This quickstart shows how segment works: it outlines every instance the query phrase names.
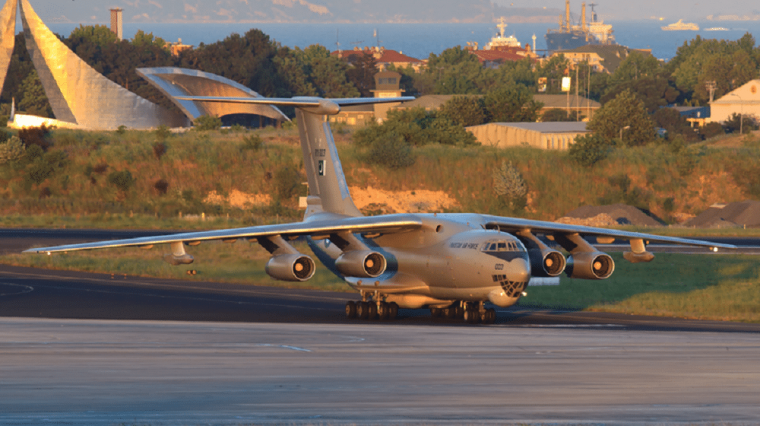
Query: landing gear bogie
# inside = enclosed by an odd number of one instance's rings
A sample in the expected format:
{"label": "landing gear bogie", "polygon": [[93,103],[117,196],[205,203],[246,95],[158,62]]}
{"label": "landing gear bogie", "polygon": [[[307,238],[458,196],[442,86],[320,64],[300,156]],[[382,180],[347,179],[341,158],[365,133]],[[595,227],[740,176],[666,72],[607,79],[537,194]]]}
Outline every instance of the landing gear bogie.
{"label": "landing gear bogie", "polygon": [[346,303],[346,315],[349,319],[378,320],[392,320],[397,318],[399,308],[398,304],[394,302],[389,303],[381,300],[379,295],[362,294],[362,301],[358,302],[354,302],[350,301]]}

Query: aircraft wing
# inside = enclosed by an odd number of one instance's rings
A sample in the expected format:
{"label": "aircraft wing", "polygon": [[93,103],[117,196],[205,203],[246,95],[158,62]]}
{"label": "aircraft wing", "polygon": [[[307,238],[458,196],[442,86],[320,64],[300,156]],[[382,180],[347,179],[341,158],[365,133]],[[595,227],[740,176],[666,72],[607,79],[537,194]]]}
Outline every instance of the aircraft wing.
{"label": "aircraft wing", "polygon": [[660,243],[704,247],[715,249],[719,248],[728,249],[738,249],[733,245],[683,238],[663,236],[658,235],[602,228],[563,224],[552,222],[538,221],[515,218],[491,216],[486,216],[487,228],[499,229],[508,232],[530,231],[535,234],[555,235],[560,234],[578,234],[582,236],[590,236],[628,240],[642,240],[648,243]]}
{"label": "aircraft wing", "polygon": [[181,233],[169,235],[106,241],[27,249],[24,253],[51,253],[109,248],[151,246],[157,244],[166,244],[182,242],[187,243],[199,243],[203,241],[247,239],[276,236],[289,237],[307,236],[318,237],[328,237],[332,234],[346,231],[354,233],[393,233],[416,229],[422,227],[422,220],[412,215],[399,214],[379,217],[355,217],[271,225],[197,232]]}

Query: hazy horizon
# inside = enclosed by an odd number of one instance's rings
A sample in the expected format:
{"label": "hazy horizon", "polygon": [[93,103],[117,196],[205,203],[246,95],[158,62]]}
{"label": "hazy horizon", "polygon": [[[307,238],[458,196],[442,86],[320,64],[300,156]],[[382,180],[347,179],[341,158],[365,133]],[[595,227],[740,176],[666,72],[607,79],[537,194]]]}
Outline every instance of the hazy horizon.
{"label": "hazy horizon", "polygon": [[[432,22],[489,22],[500,16],[532,16],[547,22],[553,22],[564,12],[565,0],[470,0],[466,2],[456,0],[222,0],[211,3],[200,0],[108,0],[108,4],[101,0],[29,0],[37,13],[46,22],[68,22],[88,24],[108,24],[110,7],[124,8],[124,22],[301,22],[316,23],[359,22],[376,23],[425,21]],[[610,21],[628,21],[654,19],[669,23],[681,19],[706,22],[712,14],[714,21],[737,22],[736,17],[749,16],[753,19],[760,19],[760,8],[754,0],[734,0],[722,3],[687,0],[641,0],[636,2],[603,0],[594,0],[599,18]],[[580,16],[582,0],[571,0],[571,12],[575,18]],[[467,17],[462,11],[471,12]]]}

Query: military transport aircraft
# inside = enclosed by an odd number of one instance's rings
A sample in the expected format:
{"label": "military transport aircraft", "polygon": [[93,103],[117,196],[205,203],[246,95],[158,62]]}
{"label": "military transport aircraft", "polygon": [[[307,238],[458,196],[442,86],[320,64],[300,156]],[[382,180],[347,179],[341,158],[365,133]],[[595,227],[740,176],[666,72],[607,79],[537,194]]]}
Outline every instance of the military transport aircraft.
{"label": "military transport aircraft", "polygon": [[[323,116],[338,114],[341,106],[406,101],[411,97],[332,99],[298,97],[285,99],[268,98],[188,97],[178,99],[200,102],[232,102],[295,107],[309,189],[306,212],[302,222],[168,235],[30,249],[25,252],[52,254],[56,252],[123,247],[149,248],[159,244],[169,244],[172,252],[163,257],[173,265],[190,264],[194,258],[185,249],[213,239],[230,242],[253,239],[272,254],[265,271],[275,279],[290,281],[307,281],[315,274],[315,261],[290,244],[299,237],[304,237],[317,259],[361,295],[361,302],[346,302],[346,315],[351,318],[395,318],[399,308],[410,309],[429,308],[434,316],[459,317],[468,322],[494,323],[497,313],[488,303],[502,308],[514,305],[524,293],[531,277],[556,277],[565,272],[569,277],[598,280],[608,278],[615,269],[613,259],[586,241],[590,237],[602,244],[618,239],[629,241],[631,250],[623,255],[629,262],[650,262],[654,257],[645,246],[650,242],[732,249],[731,245],[615,230],[478,214],[395,214],[364,217],[352,201],[329,124]],[[546,245],[540,237],[556,242],[569,256]]]}

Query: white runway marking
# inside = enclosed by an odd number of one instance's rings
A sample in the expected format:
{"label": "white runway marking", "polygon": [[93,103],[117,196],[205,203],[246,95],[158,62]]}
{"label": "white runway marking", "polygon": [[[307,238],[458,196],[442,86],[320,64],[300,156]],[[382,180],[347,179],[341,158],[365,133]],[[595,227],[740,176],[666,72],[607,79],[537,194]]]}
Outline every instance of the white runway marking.
{"label": "white runway marking", "polygon": [[20,287],[21,289],[17,291],[13,292],[6,292],[0,293],[0,297],[14,295],[31,293],[34,289],[33,287],[24,285],[17,284],[5,283],[0,282],[0,287],[5,286],[16,287]]}

